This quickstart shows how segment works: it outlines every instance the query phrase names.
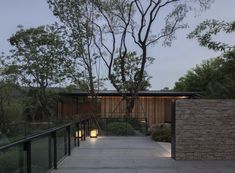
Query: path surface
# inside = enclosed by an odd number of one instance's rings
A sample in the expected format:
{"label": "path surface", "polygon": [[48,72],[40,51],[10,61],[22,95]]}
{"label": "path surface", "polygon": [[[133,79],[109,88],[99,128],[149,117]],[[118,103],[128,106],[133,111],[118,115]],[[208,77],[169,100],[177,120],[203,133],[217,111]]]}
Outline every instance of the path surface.
{"label": "path surface", "polygon": [[147,137],[99,137],[96,139],[91,139],[87,138],[87,141],[81,143],[81,147],[73,149],[71,156],[66,158],[59,166],[58,170],[52,172],[55,173],[235,173],[235,161],[176,161],[170,158],[169,145],[162,143],[157,143],[152,141]]}

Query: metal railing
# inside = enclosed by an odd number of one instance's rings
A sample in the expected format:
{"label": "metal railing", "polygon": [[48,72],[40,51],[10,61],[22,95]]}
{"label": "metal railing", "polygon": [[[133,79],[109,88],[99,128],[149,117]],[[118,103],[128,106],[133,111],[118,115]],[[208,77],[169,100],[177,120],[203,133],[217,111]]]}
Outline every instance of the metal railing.
{"label": "metal railing", "polygon": [[96,118],[94,119],[88,118],[79,120],[74,119],[69,121],[57,123],[50,122],[46,123],[37,123],[21,124],[16,127],[16,123],[14,126],[9,126],[12,132],[18,131],[19,136],[11,140],[6,144],[0,146],[0,172],[7,173],[44,173],[57,168],[58,163],[62,161],[67,156],[71,156],[71,150],[75,147],[80,147],[80,141],[85,141],[90,131],[96,127],[99,131],[99,135],[118,136],[129,136],[142,133],[144,135],[147,129],[147,120],[144,118]]}
{"label": "metal railing", "polygon": [[148,129],[147,119],[145,118],[133,118],[129,117],[121,118],[116,118],[110,117],[108,118],[96,118],[95,121],[97,122],[94,122],[94,120],[92,120],[90,126],[99,130],[99,135],[108,136],[135,136],[144,135],[147,133]]}
{"label": "metal railing", "polygon": [[[80,145],[80,140],[86,140],[86,138],[89,134],[89,129],[90,119],[84,119],[76,121],[69,122],[45,129],[43,131],[27,134],[25,133],[24,137],[19,138],[15,141],[11,142],[0,147],[0,172],[9,173],[43,173],[50,171],[48,170],[56,169],[59,162],[66,156],[71,155],[71,149],[75,147]],[[84,131],[81,137],[75,135],[80,130]],[[74,140],[74,142],[71,141]]]}

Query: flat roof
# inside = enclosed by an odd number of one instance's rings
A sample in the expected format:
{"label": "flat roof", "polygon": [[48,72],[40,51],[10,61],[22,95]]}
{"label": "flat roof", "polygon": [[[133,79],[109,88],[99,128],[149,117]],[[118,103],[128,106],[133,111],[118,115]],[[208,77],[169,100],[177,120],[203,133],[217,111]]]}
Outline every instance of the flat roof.
{"label": "flat roof", "polygon": [[[195,97],[199,97],[200,95],[200,93],[196,92],[187,92],[169,91],[165,91],[153,90],[150,90],[146,91],[140,91],[138,92],[138,96],[176,96],[174,97],[180,96]],[[82,91],[78,90],[73,90],[71,91],[63,92],[59,93],[62,95],[73,96],[88,96],[90,95],[89,92]],[[97,96],[121,96],[123,95],[114,90],[104,90],[96,92]],[[129,94],[131,93],[126,93],[127,96],[131,95]]]}

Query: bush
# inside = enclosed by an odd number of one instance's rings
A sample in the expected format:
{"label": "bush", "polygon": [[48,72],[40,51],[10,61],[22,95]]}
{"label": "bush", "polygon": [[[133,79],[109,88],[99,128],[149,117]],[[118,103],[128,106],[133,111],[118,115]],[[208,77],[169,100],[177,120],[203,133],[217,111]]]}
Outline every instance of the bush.
{"label": "bush", "polygon": [[21,100],[11,100],[10,104],[7,104],[3,107],[5,108],[6,116],[7,116],[9,121],[12,122],[12,121],[16,122],[23,121],[24,119],[23,115],[22,114],[24,107],[23,109],[23,104],[19,101]]}
{"label": "bush", "polygon": [[121,122],[111,122],[113,123],[109,123],[107,126],[108,133],[112,135],[122,136],[129,135],[135,135],[135,133],[134,129],[129,123]]}
{"label": "bush", "polygon": [[135,130],[141,130],[141,124],[139,120],[140,119],[132,118],[128,118],[127,121]]}
{"label": "bush", "polygon": [[152,138],[154,141],[163,142],[171,142],[171,129],[169,128],[160,128],[162,129],[158,129],[152,133]]}

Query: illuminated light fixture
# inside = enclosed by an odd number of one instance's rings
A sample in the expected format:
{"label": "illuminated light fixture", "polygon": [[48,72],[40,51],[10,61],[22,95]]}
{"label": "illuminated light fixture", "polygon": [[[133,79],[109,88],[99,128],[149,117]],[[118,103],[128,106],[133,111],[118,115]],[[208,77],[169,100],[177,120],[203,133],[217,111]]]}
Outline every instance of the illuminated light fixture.
{"label": "illuminated light fixture", "polygon": [[181,96],[177,98],[183,99],[186,99],[190,97],[187,96]]}
{"label": "illuminated light fixture", "polygon": [[83,135],[84,134],[82,130],[78,130],[80,131],[76,131],[75,137],[77,138],[81,138]]}
{"label": "illuminated light fixture", "polygon": [[92,129],[90,132],[90,138],[97,138],[98,134],[98,129]]}

